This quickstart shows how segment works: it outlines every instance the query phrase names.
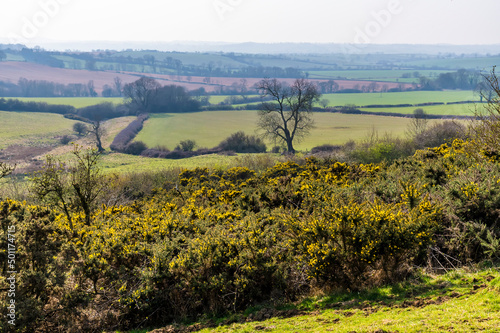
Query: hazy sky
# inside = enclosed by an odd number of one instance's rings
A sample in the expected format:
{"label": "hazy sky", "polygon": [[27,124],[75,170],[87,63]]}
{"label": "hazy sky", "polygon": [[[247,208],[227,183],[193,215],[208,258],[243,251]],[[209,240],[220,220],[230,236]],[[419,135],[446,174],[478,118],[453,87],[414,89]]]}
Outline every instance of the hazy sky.
{"label": "hazy sky", "polygon": [[395,43],[500,44],[499,22],[500,0],[278,0],[143,0],[139,1],[111,0],[0,0],[0,42],[18,42],[30,45],[43,44],[44,40],[57,41],[215,41],[238,42],[310,42],[333,43],[373,43],[386,44]]}

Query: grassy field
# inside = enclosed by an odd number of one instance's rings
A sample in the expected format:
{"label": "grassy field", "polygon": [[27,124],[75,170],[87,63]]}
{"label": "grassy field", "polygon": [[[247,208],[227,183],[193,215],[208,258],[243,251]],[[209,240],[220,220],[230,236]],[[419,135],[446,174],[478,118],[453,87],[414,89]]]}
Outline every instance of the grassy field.
{"label": "grassy field", "polygon": [[[238,131],[243,131],[248,134],[254,134],[256,130],[257,112],[253,111],[213,111],[207,112],[176,114],[162,114],[152,115],[150,119],[146,121],[143,129],[136,138],[136,140],[145,142],[149,147],[162,146],[172,149],[182,140],[193,139],[202,147],[214,147],[231,134]],[[388,132],[396,136],[403,134],[409,121],[408,118],[337,114],[330,113],[316,113],[314,116],[316,127],[304,141],[295,145],[298,150],[307,150],[319,145],[327,143],[336,144],[341,144],[351,139],[356,140],[363,138],[373,129],[377,130],[380,134]]]}
{"label": "grassy field", "polygon": [[414,107],[378,108],[360,108],[360,110],[370,112],[375,112],[396,113],[412,115],[416,108],[421,108],[428,114],[434,115],[459,116],[471,116],[475,113],[476,107],[482,109],[486,106],[483,104],[454,104],[450,105],[438,105],[417,107],[413,106]]}
{"label": "grassy field", "polygon": [[[440,332],[497,332],[500,325],[500,275],[497,269],[476,273],[465,273],[461,271],[454,271],[442,276],[425,276],[419,281],[410,281],[397,285],[383,287],[359,293],[341,293],[307,299],[298,304],[277,309],[255,308],[238,315],[221,320],[218,328],[207,328],[199,331],[203,333],[222,332],[253,332],[257,331],[284,332]],[[268,315],[272,318],[265,319]]]}
{"label": "grassy field", "polygon": [[[403,82],[418,82],[419,78],[413,76],[413,73],[418,72],[420,76],[429,77],[436,77],[440,74],[449,72],[450,71],[434,70],[359,70],[338,70],[336,71],[309,71],[309,78],[320,79],[345,79],[368,80],[382,81]],[[410,74],[411,78],[404,79],[401,77],[406,74]]]}
{"label": "grassy field", "polygon": [[234,164],[232,163],[238,159],[238,156],[224,156],[215,154],[199,156],[183,159],[176,160],[170,159],[144,158],[144,157],[115,153],[107,153],[102,156],[101,166],[104,173],[122,173],[156,171],[174,169],[187,169],[199,167],[224,168]]}
{"label": "grassy field", "polygon": [[431,103],[440,102],[444,103],[473,100],[478,100],[478,96],[471,91],[466,91],[459,90],[455,91],[415,91],[386,93],[366,93],[344,94],[328,94],[322,95],[321,99],[329,99],[329,106],[342,106],[348,104],[354,104],[358,106],[379,104],[378,105],[412,104]]}
{"label": "grassy field", "polygon": [[73,133],[72,128],[75,121],[64,118],[62,115],[42,113],[14,112],[8,112],[0,111],[0,148],[4,148],[9,145],[15,144],[22,145],[43,144],[51,144],[56,142],[57,138],[63,135]]}
{"label": "grassy field", "polygon": [[105,102],[110,102],[116,104],[122,103],[124,98],[116,97],[109,98],[101,97],[55,97],[51,98],[33,97],[27,98],[23,97],[15,98],[27,102],[42,102],[50,104],[69,105],[79,108],[97,104]]}
{"label": "grassy field", "polygon": [[[473,101],[478,100],[478,96],[472,91],[454,90],[452,91],[412,91],[402,92],[378,93],[328,94],[323,94],[320,99],[327,99],[329,102],[328,106],[343,106],[347,104],[353,104],[358,106],[369,105],[419,104],[426,103],[444,103],[464,101]],[[210,103],[215,104],[222,102],[230,96],[226,95],[210,96]],[[458,111],[457,115],[461,114],[464,112]],[[249,103],[252,104],[258,104],[261,102]],[[243,105],[249,104],[245,102]]]}

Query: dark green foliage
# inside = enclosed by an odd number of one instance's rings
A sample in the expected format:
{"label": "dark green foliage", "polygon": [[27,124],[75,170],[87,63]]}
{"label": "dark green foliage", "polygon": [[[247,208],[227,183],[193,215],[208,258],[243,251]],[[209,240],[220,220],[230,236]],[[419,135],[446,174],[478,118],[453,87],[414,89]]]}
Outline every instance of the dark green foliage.
{"label": "dark green foliage", "polygon": [[233,151],[237,153],[259,153],[266,152],[267,148],[264,142],[259,138],[255,136],[246,135],[244,132],[240,131],[232,134],[218,145],[220,148],[227,151]]}
{"label": "dark green foliage", "polygon": [[121,106],[117,106],[110,102],[105,102],[98,104],[94,105],[77,109],[76,114],[81,117],[88,119],[92,121],[100,121],[124,116],[128,114],[128,112],[125,108]]}
{"label": "dark green foliage", "polygon": [[76,112],[74,106],[64,105],[51,105],[46,103],[40,102],[23,102],[19,100],[15,99],[8,99],[0,98],[0,110],[7,111],[14,111],[37,112],[49,113],[64,114]]}
{"label": "dark green foliage", "polygon": [[63,145],[65,145],[72,141],[72,137],[68,135],[66,135],[62,136],[59,140],[59,142]]}
{"label": "dark green foliage", "polygon": [[189,152],[193,151],[196,146],[196,142],[193,140],[182,140],[184,141],[180,141],[178,145],[174,149],[178,151]]}
{"label": "dark green foliage", "polygon": [[124,152],[127,154],[135,155],[139,155],[144,151],[147,149],[147,145],[144,142],[140,141],[135,141],[126,145]]}
{"label": "dark green foliage", "polygon": [[73,125],[73,130],[80,136],[82,136],[86,134],[88,130],[87,125],[81,122],[78,122]]}

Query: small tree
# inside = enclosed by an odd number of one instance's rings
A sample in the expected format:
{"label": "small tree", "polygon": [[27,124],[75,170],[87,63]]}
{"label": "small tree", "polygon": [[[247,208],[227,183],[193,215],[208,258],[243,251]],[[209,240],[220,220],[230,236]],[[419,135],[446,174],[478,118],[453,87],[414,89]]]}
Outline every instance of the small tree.
{"label": "small tree", "polygon": [[193,151],[196,146],[196,142],[193,140],[183,140],[185,141],[181,141],[175,148],[175,150],[189,152],[189,151]]}
{"label": "small tree", "polygon": [[329,104],[329,100],[325,98],[326,99],[322,99],[319,103],[325,110]]}
{"label": "small tree", "polygon": [[93,149],[82,150],[80,147],[75,145],[73,152],[74,160],[67,164],[52,156],[48,155],[42,170],[36,173],[32,179],[32,192],[40,199],[59,208],[66,215],[71,229],[73,230],[73,214],[81,211],[84,215],[86,224],[90,226],[92,214],[97,206],[97,199],[102,192],[107,187],[108,183],[102,174],[98,166],[98,162],[100,158],[100,154],[97,150]]}
{"label": "small tree", "polygon": [[87,127],[84,123],[78,122],[73,125],[73,130],[80,136],[82,136],[88,132],[88,128]]}
{"label": "small tree", "polygon": [[294,140],[300,139],[309,133],[310,129],[313,127],[312,108],[313,103],[317,101],[321,95],[314,84],[304,79],[297,79],[291,87],[285,82],[281,82],[276,79],[264,79],[258,83],[257,88],[261,93],[261,99],[271,98],[272,102],[262,102],[262,107],[259,113],[258,127],[264,132],[264,136],[276,141],[283,141],[287,146],[288,153],[296,153],[293,144]]}

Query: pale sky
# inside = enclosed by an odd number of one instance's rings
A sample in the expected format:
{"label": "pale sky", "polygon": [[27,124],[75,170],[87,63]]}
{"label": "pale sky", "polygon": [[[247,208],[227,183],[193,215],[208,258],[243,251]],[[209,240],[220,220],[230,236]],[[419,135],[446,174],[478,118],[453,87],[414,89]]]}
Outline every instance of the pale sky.
{"label": "pale sky", "polygon": [[262,42],[268,43],[291,42],[405,44],[500,44],[500,0],[494,0],[271,0],[143,0],[139,1],[117,0],[0,0],[0,42],[24,43],[30,46],[41,45],[46,41],[154,41],[158,42],[185,41]]}

